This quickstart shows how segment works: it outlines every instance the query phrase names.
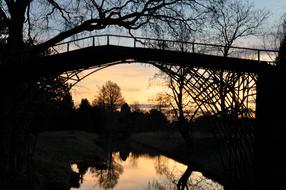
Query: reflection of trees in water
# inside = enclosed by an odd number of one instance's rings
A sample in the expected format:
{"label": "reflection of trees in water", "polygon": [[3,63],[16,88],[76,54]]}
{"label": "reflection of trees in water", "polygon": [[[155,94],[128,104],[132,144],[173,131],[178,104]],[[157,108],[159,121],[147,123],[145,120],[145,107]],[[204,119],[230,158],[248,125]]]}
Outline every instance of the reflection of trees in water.
{"label": "reflection of trees in water", "polygon": [[203,176],[202,173],[194,171],[193,172],[193,167],[189,166],[184,170],[186,171],[182,171],[174,166],[175,167],[171,167],[168,165],[168,161],[166,158],[162,157],[159,156],[156,161],[155,164],[155,168],[156,172],[164,178],[164,180],[155,180],[155,179],[151,182],[149,181],[147,185],[147,190],[161,190],[165,189],[172,190],[206,190],[204,189],[220,190],[225,189],[221,185]]}
{"label": "reflection of trees in water", "polygon": [[[159,156],[158,156],[154,164],[155,169],[157,174],[158,174],[167,178],[169,182],[170,182],[174,185],[175,184],[176,186],[177,181],[177,177],[175,176],[179,176],[178,169],[175,167],[171,168],[168,166],[168,162],[167,158]],[[158,186],[158,185],[159,184],[155,185]]]}
{"label": "reflection of trees in water", "polygon": [[105,189],[110,189],[114,188],[117,184],[120,176],[123,172],[123,166],[121,165],[122,161],[126,161],[128,157],[128,162],[132,165],[130,166],[136,167],[138,163],[138,159],[143,155],[139,154],[136,154],[128,152],[124,152],[120,151],[121,152],[113,153],[109,153],[107,157],[106,158],[106,162],[102,163],[83,162],[79,162],[76,164],[79,175],[81,184],[83,181],[83,177],[86,173],[88,171],[92,174],[97,184],[101,187]]}
{"label": "reflection of trees in water", "polygon": [[104,188],[107,189],[111,189],[115,187],[118,182],[118,180],[120,176],[123,172],[123,167],[119,162],[115,160],[111,152],[107,158],[107,169],[105,170],[97,170],[96,167],[94,167],[90,168],[90,172],[94,174],[98,181],[99,186]]}
{"label": "reflection of trees in water", "polygon": [[208,189],[217,190],[224,190],[223,186],[220,185],[211,180],[206,178],[199,172],[192,172],[192,173],[184,184],[180,183],[180,176],[175,177],[173,181],[171,177],[171,179],[167,176],[163,176],[167,178],[167,179],[163,181],[164,180],[154,180],[150,182],[151,181],[148,182],[146,190],[167,190],[165,189],[172,190],[204,190]]}
{"label": "reflection of trees in water", "polygon": [[128,158],[130,165],[134,168],[138,166],[138,160],[140,156],[141,155],[132,153],[128,155],[130,156]]}
{"label": "reflection of trees in water", "polygon": [[165,189],[172,190],[176,190],[176,186],[175,185],[171,183],[166,181],[165,183],[162,183],[157,180],[153,180],[152,182],[149,181],[147,185],[147,186],[146,190],[167,190]]}
{"label": "reflection of trees in water", "polygon": [[86,162],[78,162],[77,165],[77,167],[80,179],[80,183],[83,183],[83,177],[86,172],[87,172],[89,167],[90,167],[90,163]]}

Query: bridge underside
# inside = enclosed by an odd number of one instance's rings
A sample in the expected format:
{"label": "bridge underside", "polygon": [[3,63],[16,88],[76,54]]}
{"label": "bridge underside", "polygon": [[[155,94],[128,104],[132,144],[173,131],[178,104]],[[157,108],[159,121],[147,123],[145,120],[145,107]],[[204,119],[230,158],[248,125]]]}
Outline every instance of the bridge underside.
{"label": "bridge underside", "polygon": [[104,46],[89,47],[64,53],[41,57],[23,62],[22,64],[13,64],[1,65],[0,70],[2,77],[8,75],[17,77],[39,78],[37,77],[53,74],[59,74],[68,71],[80,70],[103,66],[112,63],[121,62],[119,63],[130,62],[138,62],[149,63],[157,65],[163,65],[192,66],[198,68],[213,70],[223,70],[239,72],[256,73],[267,69],[271,69],[274,67],[267,64],[267,62],[234,58],[225,58],[227,57],[209,55],[174,51],[157,49],[137,48],[126,47],[118,46],[106,45]]}

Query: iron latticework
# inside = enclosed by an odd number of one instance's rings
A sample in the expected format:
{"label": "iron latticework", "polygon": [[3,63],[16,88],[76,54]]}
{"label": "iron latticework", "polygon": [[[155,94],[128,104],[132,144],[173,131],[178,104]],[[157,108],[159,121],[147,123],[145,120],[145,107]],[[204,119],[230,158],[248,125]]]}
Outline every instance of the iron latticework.
{"label": "iron latticework", "polygon": [[[220,72],[216,71],[190,67],[183,68],[188,70],[188,75],[186,78],[185,90],[189,95],[191,97],[196,108],[193,113],[194,114],[192,118],[203,118],[204,122],[201,127],[207,127],[211,129],[213,136],[216,140],[222,166],[224,170],[225,178],[228,184],[241,183],[247,181],[253,180],[253,167],[254,141],[254,121],[256,109],[255,105],[256,97],[256,85],[257,75],[252,73],[240,73],[229,71]],[[175,80],[179,80],[180,76],[176,71],[177,69],[172,66],[161,65],[154,65],[162,70]]]}

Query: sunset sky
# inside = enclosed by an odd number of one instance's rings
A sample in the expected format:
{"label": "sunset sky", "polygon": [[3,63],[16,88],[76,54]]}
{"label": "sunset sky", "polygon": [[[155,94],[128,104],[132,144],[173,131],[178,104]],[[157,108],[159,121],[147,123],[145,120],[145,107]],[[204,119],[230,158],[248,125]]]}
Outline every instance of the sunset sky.
{"label": "sunset sky", "polygon": [[[158,70],[151,66],[144,64],[121,64],[104,69],[93,74],[86,78],[80,82],[72,89],[72,93],[75,104],[78,105],[82,98],[86,98],[92,102],[99,89],[106,81],[110,80],[117,83],[121,88],[122,93],[127,103],[131,104],[135,102],[146,104],[150,103],[150,99],[154,98],[157,93],[163,90],[160,86],[155,87],[154,85],[150,85],[150,80]],[[270,11],[271,13],[268,26],[272,26],[274,24],[279,22],[279,19],[284,12],[286,12],[286,0],[254,0],[255,6],[258,8],[264,8]]]}
{"label": "sunset sky", "polygon": [[120,87],[123,95],[126,101],[130,104],[137,102],[142,103],[149,103],[149,99],[152,99],[156,94],[162,90],[162,87],[153,85],[152,80],[151,80],[155,73],[159,72],[159,70],[147,64],[132,63],[134,64],[122,64],[113,66],[96,72],[87,78],[79,82],[72,90],[73,97],[76,104],[80,102],[81,98],[87,98],[92,102],[99,89],[106,81],[110,80],[117,83]]}

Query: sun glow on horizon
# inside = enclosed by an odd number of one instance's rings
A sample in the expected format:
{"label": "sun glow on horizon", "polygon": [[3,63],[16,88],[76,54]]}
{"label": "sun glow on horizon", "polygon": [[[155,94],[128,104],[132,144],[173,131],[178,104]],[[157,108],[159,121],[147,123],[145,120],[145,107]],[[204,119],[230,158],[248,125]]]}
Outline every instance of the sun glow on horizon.
{"label": "sun glow on horizon", "polygon": [[150,65],[146,64],[133,63],[131,64],[121,64],[109,67],[96,72],[81,81],[73,87],[71,91],[75,105],[79,105],[81,99],[85,98],[92,102],[97,94],[100,88],[105,82],[109,80],[114,82],[118,84],[121,89],[122,94],[126,102],[130,104],[137,102],[145,104],[149,103],[148,100],[153,98],[157,93],[163,91],[162,87],[158,86],[150,85],[150,80],[154,75],[160,71],[158,69]]}

